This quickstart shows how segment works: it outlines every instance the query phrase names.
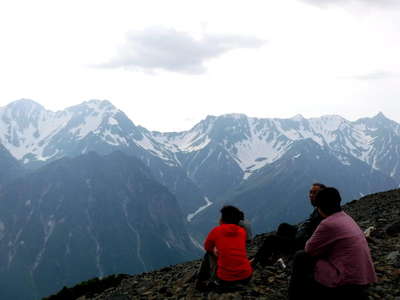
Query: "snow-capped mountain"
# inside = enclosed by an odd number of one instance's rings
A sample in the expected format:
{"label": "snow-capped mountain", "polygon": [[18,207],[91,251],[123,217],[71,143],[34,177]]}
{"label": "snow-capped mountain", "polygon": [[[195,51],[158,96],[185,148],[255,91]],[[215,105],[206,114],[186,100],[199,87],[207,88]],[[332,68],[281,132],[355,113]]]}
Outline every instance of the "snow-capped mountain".
{"label": "snow-capped mountain", "polygon": [[258,232],[275,229],[277,224],[283,222],[296,223],[304,219],[312,210],[308,197],[308,191],[312,183],[321,182],[327,185],[336,187],[340,192],[344,202],[358,198],[366,194],[381,191],[392,189],[397,186],[396,181],[391,177],[371,168],[368,164],[347,154],[339,154],[320,145],[311,139],[297,140],[291,145],[289,150],[284,154],[282,158],[260,169],[256,173],[225,197],[229,202],[243,208],[252,222],[254,230]]}
{"label": "snow-capped mountain", "polygon": [[[354,122],[349,121],[337,115],[325,116],[318,118],[305,119],[300,114],[290,119],[265,119],[249,118],[244,115],[225,115],[218,117],[208,117],[189,131],[176,134],[153,134],[154,138],[167,146],[170,151],[180,153],[181,157],[189,156],[196,157],[201,150],[208,153],[200,163],[205,164],[212,156],[212,152],[208,151],[213,144],[213,151],[217,151],[217,145],[227,152],[219,155],[218,159],[233,160],[240,169],[245,180],[259,169],[280,159],[288,150],[293,142],[306,139],[311,139],[320,145],[335,152],[339,160],[344,164],[349,163],[343,154],[349,155],[366,163],[374,169],[378,170],[398,180],[400,179],[400,124],[386,118],[384,114],[380,113],[372,118],[364,118]],[[189,167],[188,174],[196,173],[201,166],[196,163],[196,170]]]}
{"label": "snow-capped mountain", "polygon": [[136,125],[122,112],[107,101],[92,100],[57,112],[50,112],[31,100],[18,100],[0,109],[0,141],[11,154],[28,166],[55,160],[65,156],[73,157],[91,151],[106,154],[118,150],[138,157],[151,169],[155,178],[175,194],[182,209],[189,222],[200,208],[208,207],[231,190],[248,180],[263,168],[282,159],[296,142],[309,139],[321,146],[326,151],[330,151],[342,165],[352,165],[355,160],[363,162],[372,169],[391,177],[396,183],[400,184],[400,125],[388,119],[381,113],[372,118],[365,118],[352,122],[336,115],[325,116],[307,119],[299,115],[289,119],[269,119],[251,118],[241,114],[230,114],[217,117],[209,116],[188,131],[172,133],[151,132],[144,128]]}
{"label": "snow-capped mountain", "polygon": [[[147,146],[149,150],[155,152],[154,148],[142,135],[135,125],[128,119],[124,113],[118,110],[108,101],[91,100],[76,106],[70,107],[62,111],[54,112],[48,111],[34,101],[24,99],[16,101],[0,109],[0,139],[3,145],[12,153],[14,157],[26,164],[36,161],[47,161],[66,156],[74,156],[88,152],[100,144],[108,147],[117,147],[132,148],[141,143]],[[156,152],[157,156],[163,157],[163,152]]]}
{"label": "snow-capped mountain", "polygon": [[193,177],[202,165],[190,163],[195,158],[193,154],[206,150],[208,154],[200,162],[204,163],[218,150],[217,159],[233,160],[243,173],[241,179],[246,179],[258,169],[279,159],[289,148],[294,141],[310,138],[320,145],[341,153],[348,154],[365,162],[372,167],[396,178],[400,176],[400,148],[400,124],[388,119],[381,113],[372,118],[365,118],[352,122],[336,115],[307,119],[299,115],[289,119],[266,119],[250,118],[241,114],[231,114],[218,117],[210,116],[196,125],[191,130],[177,133],[169,133],[151,132],[142,127],[136,125],[121,111],[116,108],[108,101],[93,100],[56,112],[48,111],[34,101],[25,99],[13,102],[5,107],[0,108],[0,141],[14,157],[26,164],[35,161],[47,161],[66,156],[75,156],[92,150],[109,152],[111,148],[125,148],[131,151],[143,150],[174,166],[188,165],[188,174]]}
{"label": "snow-capped mountain", "polygon": [[[317,181],[338,187],[345,202],[366,194],[397,187],[400,183],[400,124],[388,119],[381,113],[372,118],[365,118],[352,122],[336,115],[307,119],[300,115],[287,119],[267,119],[253,118],[240,114],[209,116],[188,131],[172,133],[152,132],[135,124],[122,112],[107,101],[91,100],[55,113],[30,100],[18,100],[0,109],[0,213],[0,248],[4,254],[4,267],[19,254],[25,260],[28,240],[37,251],[30,252],[30,262],[15,263],[15,274],[22,270],[27,276],[27,282],[46,285],[49,280],[48,273],[57,273],[54,267],[63,268],[57,283],[68,283],[70,279],[106,266],[112,267],[116,261],[122,269],[126,264],[111,256],[114,249],[100,250],[111,245],[121,245],[120,252],[132,256],[132,252],[119,239],[118,232],[135,233],[128,244],[136,246],[139,242],[138,236],[153,236],[148,241],[140,239],[140,255],[134,251],[135,271],[142,271],[143,262],[154,267],[180,258],[173,256],[173,252],[190,256],[190,249],[201,244],[204,236],[217,221],[220,207],[225,203],[238,205],[253,224],[256,232],[274,229],[279,222],[298,222],[312,210],[306,195],[311,183]],[[57,263],[58,255],[49,254],[53,249],[42,245],[50,242],[54,227],[62,228],[68,219],[60,216],[62,206],[72,219],[76,216],[85,221],[81,228],[76,230],[76,236],[85,232],[91,237],[90,247],[81,253],[91,258],[91,263],[83,266],[81,270]],[[105,213],[110,223],[120,224],[114,235],[106,236],[99,242],[104,230]],[[66,245],[76,237],[70,237],[65,229],[59,236],[63,239],[51,245],[61,251],[71,252],[73,248],[58,249],[59,245]],[[42,279],[32,276],[41,265],[35,260],[50,262],[43,265],[46,269]],[[172,256],[165,260],[157,251],[161,246],[171,249]],[[22,173],[21,165],[31,170],[21,179],[10,183],[10,179]],[[28,227],[38,231],[19,240]],[[49,188],[53,188],[51,197],[43,199]],[[85,203],[85,210],[73,205]],[[79,253],[79,243],[75,242],[75,252]],[[126,214],[127,202],[131,203],[130,211]],[[131,217],[128,222],[119,222],[127,218],[127,214]],[[5,279],[10,273],[3,268]],[[65,227],[74,228],[75,221]],[[98,221],[94,227],[92,217]],[[145,184],[150,177],[152,184]],[[89,184],[88,178],[97,184]],[[171,245],[174,240],[178,249]],[[90,243],[83,236],[82,241]],[[24,266],[31,266],[27,272]]]}
{"label": "snow-capped mountain", "polygon": [[[48,111],[34,101],[24,99],[13,102],[5,107],[0,108],[0,142],[14,157],[22,162],[26,167],[35,167],[61,158],[66,156],[73,157],[92,151],[102,154],[107,154],[117,150],[133,155],[139,158],[152,170],[155,177],[159,182],[169,187],[171,192],[175,194],[185,213],[190,213],[205,202],[204,196],[197,186],[189,179],[172,152],[166,150],[158,141],[154,140],[147,130],[137,126],[121,111],[117,109],[108,101],[93,100],[55,112]],[[187,193],[191,196],[191,201],[187,201]]]}

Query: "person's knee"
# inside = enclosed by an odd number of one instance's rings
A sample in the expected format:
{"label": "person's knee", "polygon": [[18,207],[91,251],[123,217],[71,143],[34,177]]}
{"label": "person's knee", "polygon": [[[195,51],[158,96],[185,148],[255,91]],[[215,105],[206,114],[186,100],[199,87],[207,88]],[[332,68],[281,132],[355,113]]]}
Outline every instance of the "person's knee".
{"label": "person's knee", "polygon": [[301,261],[308,260],[310,258],[309,254],[308,254],[303,250],[298,250],[294,255],[294,261]]}
{"label": "person's knee", "polygon": [[303,250],[300,250],[296,252],[293,259],[293,269],[309,270],[312,269],[314,263],[314,259],[308,254]]}

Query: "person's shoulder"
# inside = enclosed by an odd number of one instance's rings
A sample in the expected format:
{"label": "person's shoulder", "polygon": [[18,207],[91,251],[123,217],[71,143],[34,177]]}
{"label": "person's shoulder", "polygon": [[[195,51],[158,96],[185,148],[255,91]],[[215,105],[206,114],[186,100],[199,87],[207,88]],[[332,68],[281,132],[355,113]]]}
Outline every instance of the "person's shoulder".
{"label": "person's shoulder", "polygon": [[225,229],[226,231],[224,224],[221,224],[216,226],[209,232],[212,233],[219,233],[224,231]]}
{"label": "person's shoulder", "polygon": [[244,232],[246,235],[246,227],[245,226],[235,225],[237,226],[239,231]]}
{"label": "person's shoulder", "polygon": [[220,226],[222,225],[218,225],[214,227],[214,229],[213,227],[211,231],[216,231],[221,230],[222,227]]}
{"label": "person's shoulder", "polygon": [[334,226],[343,225],[345,220],[352,220],[352,218],[344,212],[342,211],[335,213],[325,218],[321,221],[321,225],[328,227]]}
{"label": "person's shoulder", "polygon": [[313,220],[320,219],[322,218],[320,214],[319,213],[317,208],[315,208],[309,216],[309,220]]}

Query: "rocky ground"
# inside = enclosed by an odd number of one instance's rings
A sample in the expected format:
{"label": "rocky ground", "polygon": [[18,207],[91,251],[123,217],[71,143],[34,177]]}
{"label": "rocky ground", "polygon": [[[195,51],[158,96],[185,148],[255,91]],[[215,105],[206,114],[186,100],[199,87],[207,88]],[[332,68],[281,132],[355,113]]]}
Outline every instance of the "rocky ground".
{"label": "rocky ground", "polygon": [[[161,269],[157,271],[131,276],[123,276],[121,280],[96,292],[88,286],[85,293],[76,297],[56,295],[47,299],[112,300],[153,299],[267,299],[286,299],[289,274],[289,267],[285,269],[278,263],[264,268],[257,266],[250,284],[246,286],[241,286],[234,290],[214,290],[207,292],[199,292],[194,288],[195,284],[193,275],[199,267],[200,261],[198,260]],[[346,204],[344,208],[358,223],[364,231],[371,226],[375,228],[368,239],[379,281],[370,288],[370,299],[391,299],[400,300],[400,189],[386,192],[369,195],[358,200]],[[256,236],[254,243],[249,249],[249,256],[253,255],[261,244],[266,234]],[[284,261],[290,266],[290,257],[283,257]]]}

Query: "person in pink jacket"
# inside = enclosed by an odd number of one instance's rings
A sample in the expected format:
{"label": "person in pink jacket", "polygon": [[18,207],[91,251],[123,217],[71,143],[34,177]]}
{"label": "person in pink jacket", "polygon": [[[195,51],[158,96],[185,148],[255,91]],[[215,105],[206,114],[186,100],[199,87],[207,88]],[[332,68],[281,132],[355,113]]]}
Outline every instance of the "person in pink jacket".
{"label": "person in pink jacket", "polygon": [[369,247],[363,232],[354,220],[342,210],[340,205],[341,197],[337,189],[330,187],[319,192],[316,197],[316,206],[323,219],[311,237],[306,243],[305,250],[296,253],[293,264],[292,273],[289,289],[289,299],[344,299],[367,299],[366,286],[377,281]]}

